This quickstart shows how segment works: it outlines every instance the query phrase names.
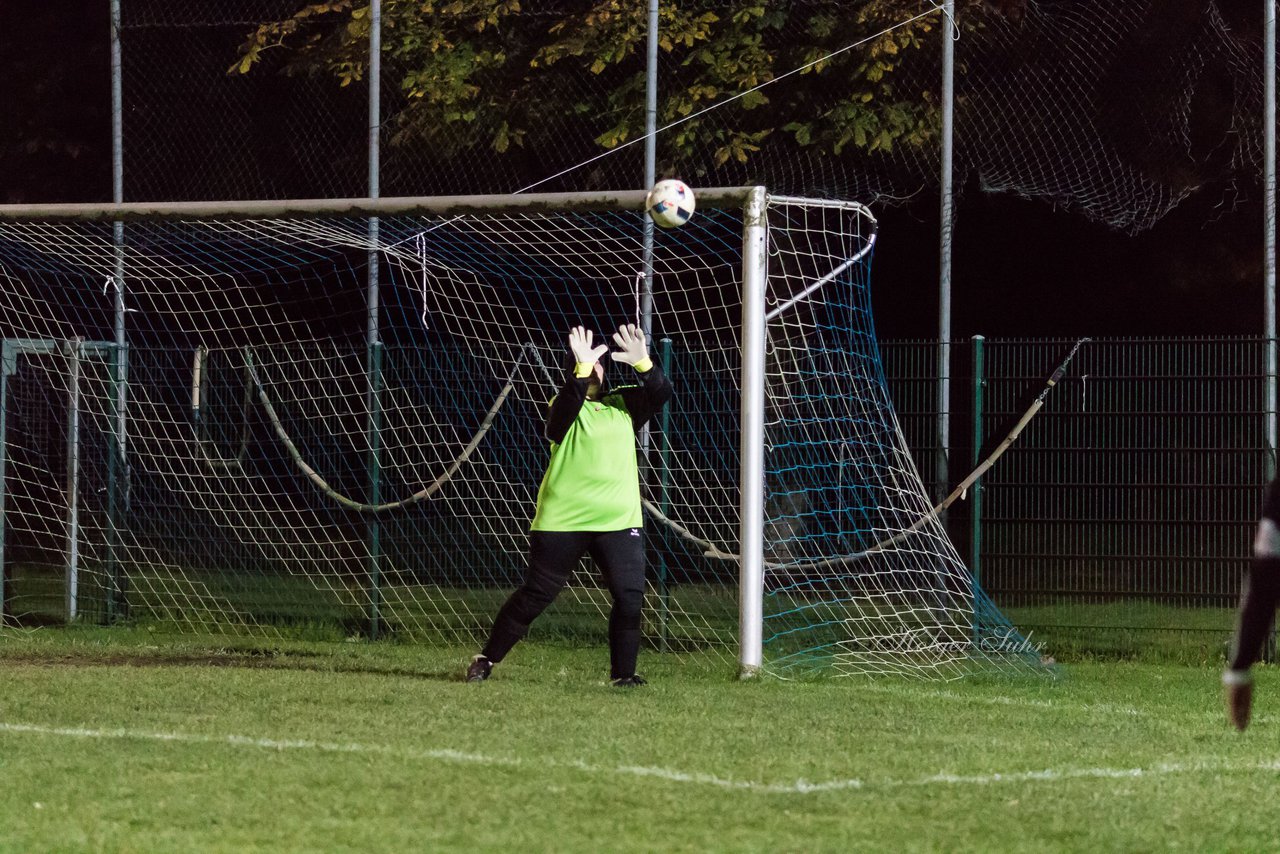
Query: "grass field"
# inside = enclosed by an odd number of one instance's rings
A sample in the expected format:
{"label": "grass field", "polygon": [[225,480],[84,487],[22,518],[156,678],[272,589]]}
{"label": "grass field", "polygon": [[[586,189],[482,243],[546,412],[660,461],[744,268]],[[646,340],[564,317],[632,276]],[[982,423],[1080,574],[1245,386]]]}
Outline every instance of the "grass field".
{"label": "grass field", "polygon": [[526,643],[483,685],[458,679],[470,651],[385,643],[234,645],[212,639],[160,637],[136,630],[74,628],[0,632],[0,851],[636,851],[1265,851],[1280,837],[1280,819],[1269,800],[1280,773],[1280,678],[1268,667],[1259,672],[1259,713],[1248,733],[1230,731],[1219,706],[1218,667],[1099,662],[1066,666],[1059,679],[980,679],[942,684],[894,679],[736,682],[725,664],[646,652],[641,663],[652,684],[632,691],[613,689],[602,680],[608,651]]}

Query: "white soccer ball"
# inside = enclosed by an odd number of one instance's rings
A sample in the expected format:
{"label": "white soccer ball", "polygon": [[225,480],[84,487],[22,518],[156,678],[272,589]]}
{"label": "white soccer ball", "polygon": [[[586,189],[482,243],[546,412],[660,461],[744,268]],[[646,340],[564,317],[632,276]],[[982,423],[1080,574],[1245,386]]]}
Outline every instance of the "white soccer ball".
{"label": "white soccer ball", "polygon": [[682,225],[690,219],[695,209],[695,200],[693,191],[681,181],[673,179],[667,179],[658,182],[649,192],[646,199],[646,210],[657,226],[664,228],[674,228]]}

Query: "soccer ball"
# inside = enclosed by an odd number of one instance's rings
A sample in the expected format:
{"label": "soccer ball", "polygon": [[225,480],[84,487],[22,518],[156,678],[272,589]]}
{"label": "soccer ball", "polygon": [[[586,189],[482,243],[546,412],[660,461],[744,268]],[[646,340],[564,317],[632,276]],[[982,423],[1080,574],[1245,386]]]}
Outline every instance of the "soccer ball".
{"label": "soccer ball", "polygon": [[646,210],[656,225],[663,228],[674,228],[682,225],[690,219],[695,209],[695,201],[693,191],[681,181],[673,179],[667,179],[658,182],[649,192],[646,199]]}

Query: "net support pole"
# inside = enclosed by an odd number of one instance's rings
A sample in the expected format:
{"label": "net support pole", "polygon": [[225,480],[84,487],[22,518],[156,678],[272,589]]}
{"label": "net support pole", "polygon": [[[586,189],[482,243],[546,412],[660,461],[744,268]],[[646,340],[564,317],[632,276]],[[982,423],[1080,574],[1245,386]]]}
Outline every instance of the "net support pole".
{"label": "net support pole", "polygon": [[[369,503],[375,506],[381,503],[380,480],[381,476],[380,453],[382,368],[382,350],[379,332],[379,217],[373,216],[368,221],[367,296],[368,433],[368,455]],[[380,158],[381,0],[370,0],[368,105],[368,178],[369,198],[375,199],[380,197]],[[367,519],[368,533],[369,632],[372,639],[378,639],[381,629],[381,524],[377,514],[370,514]]]}
{"label": "net support pole", "polygon": [[937,363],[937,465],[936,480],[937,498],[946,495],[949,483],[950,420],[949,416],[950,380],[952,223],[953,207],[953,134],[954,52],[953,29],[955,25],[955,0],[947,0],[943,5],[944,19],[941,29],[943,40],[941,112],[939,291],[939,325]]}
{"label": "net support pole", "polygon": [[[973,349],[973,373],[972,470],[977,470],[982,459],[984,401],[986,384],[985,373],[985,338],[981,334],[972,337]],[[976,643],[979,639],[980,616],[978,591],[981,581],[982,509],[982,480],[975,480],[970,489],[970,568],[974,585],[973,618],[973,637]]]}
{"label": "net support pole", "polygon": [[740,482],[740,676],[745,679],[756,675],[762,666],[763,620],[764,450],[765,356],[766,327],[765,310],[767,271],[767,216],[765,191],[762,186],[751,189],[745,206],[744,229],[742,304],[742,372]]}
{"label": "net support pole", "polygon": [[1266,386],[1266,405],[1267,477],[1274,478],[1277,472],[1277,446],[1280,442],[1277,397],[1276,232],[1277,221],[1276,192],[1276,0],[1264,0],[1264,159],[1264,324],[1266,343],[1266,364],[1264,373]]}

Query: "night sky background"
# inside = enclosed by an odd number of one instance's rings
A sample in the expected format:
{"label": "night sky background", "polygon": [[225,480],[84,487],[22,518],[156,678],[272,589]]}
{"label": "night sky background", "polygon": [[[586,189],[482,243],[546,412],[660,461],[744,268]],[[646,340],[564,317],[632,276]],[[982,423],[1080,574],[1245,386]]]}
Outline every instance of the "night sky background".
{"label": "night sky background", "polygon": [[[1042,201],[984,192],[972,184],[958,184],[953,255],[952,330],[954,340],[980,333],[990,338],[1039,338],[1234,335],[1260,336],[1263,332],[1263,237],[1261,178],[1200,188],[1149,231],[1123,233]],[[0,12],[0,202],[98,202],[110,200],[110,89],[106,2],[4,0]],[[938,197],[928,188],[903,205],[873,207],[881,223],[872,283],[879,335],[886,339],[938,337]]]}

